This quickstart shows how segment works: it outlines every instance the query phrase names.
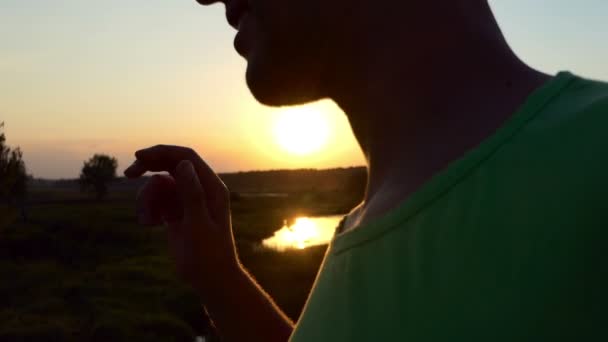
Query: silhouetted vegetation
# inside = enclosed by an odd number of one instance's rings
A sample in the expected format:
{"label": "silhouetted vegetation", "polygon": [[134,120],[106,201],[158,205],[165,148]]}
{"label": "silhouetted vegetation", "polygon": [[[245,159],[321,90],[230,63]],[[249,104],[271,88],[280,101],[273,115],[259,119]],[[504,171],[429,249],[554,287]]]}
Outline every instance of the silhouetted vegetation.
{"label": "silhouetted vegetation", "polygon": [[[120,178],[109,185],[104,203],[89,199],[80,192],[78,180],[47,181],[33,180],[30,193],[30,221],[20,223],[15,212],[0,213],[0,341],[193,341],[195,336],[206,334],[210,329],[195,294],[176,278],[166,252],[164,227],[143,228],[135,224],[134,201],[137,188],[145,179],[132,182]],[[242,194],[232,205],[234,230],[241,261],[293,320],[298,318],[325,252],[325,245],[310,249],[279,252],[259,248],[259,242],[281,227],[284,220],[297,215],[344,214],[360,200],[345,188],[350,181],[353,188],[362,187],[349,176],[363,168],[319,171],[307,170],[293,172],[299,176],[286,176],[291,171],[280,171],[284,176],[275,179],[275,187],[268,181],[250,184],[277,174],[260,172],[238,174],[222,175],[234,193]],[[311,190],[314,178],[324,174],[324,183]]]}
{"label": "silhouetted vegetation", "polygon": [[[28,177],[25,163],[23,160],[23,155],[20,148],[11,148],[6,143],[6,137],[4,133],[0,131],[0,199],[7,205],[19,208],[23,220],[26,220],[25,202],[27,191],[27,187]],[[4,126],[3,121],[0,125],[1,130]]]}
{"label": "silhouetted vegetation", "polygon": [[366,174],[366,169],[363,167],[353,167],[349,168],[340,168],[321,170],[310,169],[290,170],[255,171],[220,174],[221,177],[231,191],[235,191],[241,193],[292,193],[315,192],[348,192],[354,194],[363,194],[365,186]]}
{"label": "silhouetted vegetation", "polygon": [[80,184],[83,191],[86,191],[92,189],[96,195],[97,199],[102,199],[106,196],[107,192],[108,183],[116,178],[116,170],[118,166],[118,163],[116,159],[107,155],[101,154],[95,154],[92,158],[87,161],[85,161],[80,175]]}

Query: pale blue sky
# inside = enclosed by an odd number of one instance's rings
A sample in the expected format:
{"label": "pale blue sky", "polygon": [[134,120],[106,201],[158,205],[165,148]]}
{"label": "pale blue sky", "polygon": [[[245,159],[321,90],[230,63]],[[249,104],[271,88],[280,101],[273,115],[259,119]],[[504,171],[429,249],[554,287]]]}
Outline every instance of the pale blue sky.
{"label": "pale blue sky", "polygon": [[[193,0],[111,0],[97,1],[75,0],[0,0],[0,121],[5,121],[9,143],[23,147],[30,171],[37,177],[76,177],[82,160],[96,152],[106,152],[118,156],[122,168],[129,163],[133,149],[157,143],[173,143],[194,146],[219,171],[289,167],[328,167],[360,164],[362,160],[342,115],[328,104],[333,129],[341,147],[316,157],[288,159],[270,150],[262,137],[275,111],[257,104],[247,90],[243,80],[245,62],[232,49],[234,31],[225,23],[223,6],[201,7]],[[491,2],[508,39],[520,56],[534,66],[549,73],[567,69],[584,76],[608,80],[608,0],[504,0]]]}

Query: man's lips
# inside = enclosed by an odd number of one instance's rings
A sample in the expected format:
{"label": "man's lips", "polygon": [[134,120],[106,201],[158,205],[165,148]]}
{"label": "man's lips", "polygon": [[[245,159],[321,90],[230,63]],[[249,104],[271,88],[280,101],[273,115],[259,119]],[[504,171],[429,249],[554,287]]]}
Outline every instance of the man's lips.
{"label": "man's lips", "polygon": [[240,22],[243,16],[249,9],[248,2],[246,1],[236,1],[231,3],[227,6],[226,15],[228,23],[234,28],[238,30]]}
{"label": "man's lips", "polygon": [[248,54],[251,47],[251,41],[250,37],[251,31],[247,29],[247,22],[249,15],[246,11],[241,17],[238,24],[238,31],[235,37],[234,42],[234,48],[241,56],[246,57]]}

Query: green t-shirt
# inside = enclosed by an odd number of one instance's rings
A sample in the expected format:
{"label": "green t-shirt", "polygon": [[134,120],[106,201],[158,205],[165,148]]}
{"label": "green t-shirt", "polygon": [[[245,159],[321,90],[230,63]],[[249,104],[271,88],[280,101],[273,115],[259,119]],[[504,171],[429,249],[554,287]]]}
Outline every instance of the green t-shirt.
{"label": "green t-shirt", "polygon": [[408,199],[384,216],[368,224],[335,236],[330,246],[315,285],[291,341],[556,341],[608,341],[608,112],[608,84],[580,78],[563,71],[530,96],[522,107],[490,137],[436,175]]}

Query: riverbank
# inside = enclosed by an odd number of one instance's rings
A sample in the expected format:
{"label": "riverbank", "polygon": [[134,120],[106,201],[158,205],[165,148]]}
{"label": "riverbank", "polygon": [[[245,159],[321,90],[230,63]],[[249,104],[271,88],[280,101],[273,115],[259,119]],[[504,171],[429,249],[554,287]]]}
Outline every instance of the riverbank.
{"label": "riverbank", "polygon": [[[0,340],[67,341],[193,341],[195,336],[207,334],[208,326],[196,296],[176,278],[165,250],[165,232],[163,227],[143,228],[135,224],[134,204],[135,188],[115,189],[105,201],[98,202],[67,187],[58,191],[46,188],[32,192],[27,210],[28,222],[22,222],[17,215],[2,215],[5,221],[0,228],[0,284]],[[254,248],[261,241],[283,225],[283,221],[297,216],[341,214],[349,210],[359,200],[347,192],[333,191],[290,192],[287,196],[236,196],[232,201],[233,226],[239,255],[243,264],[292,319],[297,320],[327,246],[281,252]]]}

